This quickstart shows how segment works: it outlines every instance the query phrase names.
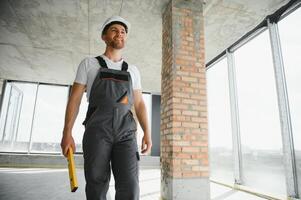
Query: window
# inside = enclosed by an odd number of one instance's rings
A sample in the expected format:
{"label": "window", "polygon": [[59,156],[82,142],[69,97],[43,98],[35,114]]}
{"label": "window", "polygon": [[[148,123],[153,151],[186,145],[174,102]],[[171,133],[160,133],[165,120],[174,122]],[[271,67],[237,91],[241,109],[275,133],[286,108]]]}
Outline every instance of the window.
{"label": "window", "polygon": [[39,84],[38,91],[34,119],[32,137],[32,141],[31,152],[61,152],[61,148],[60,145],[64,123],[65,110],[67,102],[68,92],[68,87],[64,86],[40,85]]}
{"label": "window", "polygon": [[7,82],[4,94],[3,102],[1,111],[0,124],[0,136],[1,140],[0,147],[0,151],[13,152],[11,151],[20,152],[28,152],[29,143],[31,132],[31,124],[33,117],[34,105],[37,88],[37,84],[27,83],[11,82]]}
{"label": "window", "polygon": [[295,152],[296,159],[299,190],[299,193],[301,190],[301,127],[301,123],[300,125],[301,117],[301,86],[300,88],[301,80],[300,82],[301,69],[300,65],[301,61],[300,53],[301,47],[301,19],[301,7],[286,17],[278,23],[281,44],[283,56],[285,73],[288,93],[289,102],[291,119]]}
{"label": "window", "polygon": [[277,195],[281,195],[286,194],[286,189],[284,169],[282,162],[282,150],[281,133],[277,100],[276,89],[269,36],[267,31],[265,31],[243,46],[235,52],[237,87],[238,102],[240,122],[243,164],[243,184],[264,193],[271,193]]}

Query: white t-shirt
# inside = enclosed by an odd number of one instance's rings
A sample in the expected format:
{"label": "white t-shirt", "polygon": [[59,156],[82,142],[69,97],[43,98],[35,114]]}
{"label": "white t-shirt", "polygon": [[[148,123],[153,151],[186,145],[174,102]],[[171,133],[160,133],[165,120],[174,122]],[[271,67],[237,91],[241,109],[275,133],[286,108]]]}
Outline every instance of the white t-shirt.
{"label": "white t-shirt", "polygon": [[[92,85],[97,74],[100,66],[97,59],[93,57],[88,57],[84,59],[83,59],[79,65],[77,71],[76,77],[74,81],[75,82],[81,84],[86,85],[86,93],[87,99],[89,102],[89,98]],[[133,90],[142,89],[141,84],[141,79],[140,74],[136,66],[128,64],[128,70],[126,70],[130,73],[132,81]],[[101,56],[105,61],[109,69],[121,70],[122,66],[123,60],[116,62],[114,62],[107,57],[103,55],[101,55]]]}

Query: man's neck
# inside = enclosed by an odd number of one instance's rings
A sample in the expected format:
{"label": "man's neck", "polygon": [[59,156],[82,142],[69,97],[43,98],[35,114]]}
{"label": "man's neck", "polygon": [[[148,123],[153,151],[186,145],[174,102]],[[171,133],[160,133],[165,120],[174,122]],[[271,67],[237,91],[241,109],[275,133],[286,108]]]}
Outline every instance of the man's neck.
{"label": "man's neck", "polygon": [[122,59],[121,54],[121,50],[111,49],[107,48],[105,52],[104,51],[104,55],[114,62],[117,62],[121,60]]}

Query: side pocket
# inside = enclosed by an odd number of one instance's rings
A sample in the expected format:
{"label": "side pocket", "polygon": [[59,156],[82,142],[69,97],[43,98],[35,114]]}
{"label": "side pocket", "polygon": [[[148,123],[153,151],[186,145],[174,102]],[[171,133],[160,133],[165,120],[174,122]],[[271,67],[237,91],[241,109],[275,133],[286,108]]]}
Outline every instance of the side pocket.
{"label": "side pocket", "polygon": [[140,156],[138,150],[136,153],[137,160],[140,161]]}
{"label": "side pocket", "polygon": [[131,110],[129,110],[129,115],[128,115],[130,118],[131,122],[132,126],[131,124],[132,128],[130,129],[135,130],[136,133],[137,129],[137,123]]}
{"label": "side pocket", "polygon": [[136,154],[137,161],[140,161],[140,156],[138,147],[136,135],[134,135],[134,140],[135,144]]}
{"label": "side pocket", "polygon": [[85,120],[84,121],[82,124],[86,127],[88,123],[94,115],[96,112],[98,108],[99,107],[93,107],[89,109],[88,109]]}

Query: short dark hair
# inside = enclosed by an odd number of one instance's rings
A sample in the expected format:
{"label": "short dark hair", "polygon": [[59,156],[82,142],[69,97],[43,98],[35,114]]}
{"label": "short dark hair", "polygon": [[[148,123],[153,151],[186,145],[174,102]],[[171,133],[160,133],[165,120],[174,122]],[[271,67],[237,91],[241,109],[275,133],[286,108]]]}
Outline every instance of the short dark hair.
{"label": "short dark hair", "polygon": [[107,31],[111,25],[117,24],[122,25],[125,29],[126,33],[128,33],[128,29],[126,25],[123,23],[118,21],[114,21],[110,23],[105,26],[102,32],[102,35],[106,34]]}

